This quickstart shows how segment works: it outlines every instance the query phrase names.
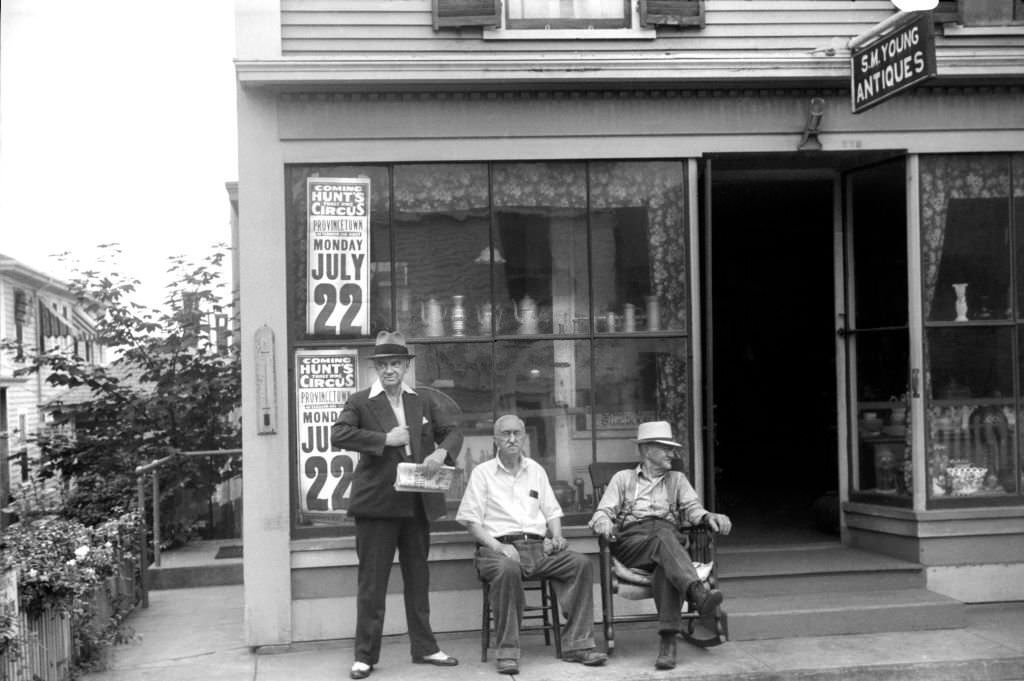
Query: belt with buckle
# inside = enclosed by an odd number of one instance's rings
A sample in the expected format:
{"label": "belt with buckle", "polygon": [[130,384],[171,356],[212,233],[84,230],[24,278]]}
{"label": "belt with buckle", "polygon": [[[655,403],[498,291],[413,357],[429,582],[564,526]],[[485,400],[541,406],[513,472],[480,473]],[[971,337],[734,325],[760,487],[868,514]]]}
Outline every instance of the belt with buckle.
{"label": "belt with buckle", "polygon": [[542,535],[531,533],[516,533],[514,534],[509,534],[496,537],[496,540],[501,543],[510,544],[520,541],[543,541],[544,536]]}

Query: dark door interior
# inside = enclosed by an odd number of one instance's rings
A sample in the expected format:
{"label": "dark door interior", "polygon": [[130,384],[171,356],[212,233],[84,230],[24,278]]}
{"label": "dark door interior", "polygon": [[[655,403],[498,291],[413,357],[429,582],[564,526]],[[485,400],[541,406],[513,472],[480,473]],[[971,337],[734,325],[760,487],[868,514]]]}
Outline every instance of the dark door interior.
{"label": "dark door interior", "polygon": [[730,542],[771,542],[829,538],[823,534],[838,485],[833,222],[833,182],[829,179],[716,178],[712,181],[711,280],[713,379],[715,426],[715,496],[717,509],[731,516],[736,528]]}

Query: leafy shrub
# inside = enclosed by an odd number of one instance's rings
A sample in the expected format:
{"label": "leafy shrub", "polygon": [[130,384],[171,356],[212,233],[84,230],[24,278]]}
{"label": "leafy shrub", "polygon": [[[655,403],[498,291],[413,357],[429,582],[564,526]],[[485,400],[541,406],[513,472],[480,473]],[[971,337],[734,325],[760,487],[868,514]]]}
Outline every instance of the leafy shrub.
{"label": "leafy shrub", "polygon": [[[5,531],[1,537],[5,547],[1,568],[17,567],[19,571],[19,606],[28,614],[41,613],[48,605],[70,616],[78,666],[87,668],[95,663],[106,646],[125,637],[124,616],[134,607],[134,598],[120,599],[107,592],[114,608],[110,622],[96,621],[96,595],[98,590],[107,588],[107,578],[115,576],[134,558],[133,545],[139,525],[139,515],[132,512],[92,527],[71,519],[54,516],[23,520]],[[6,629],[0,619],[0,639],[11,643],[16,634],[11,623]]]}

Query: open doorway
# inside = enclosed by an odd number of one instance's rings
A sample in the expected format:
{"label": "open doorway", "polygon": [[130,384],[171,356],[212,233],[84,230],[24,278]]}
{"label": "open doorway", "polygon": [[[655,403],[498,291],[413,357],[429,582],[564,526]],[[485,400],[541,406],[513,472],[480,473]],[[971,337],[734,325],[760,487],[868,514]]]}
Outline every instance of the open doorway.
{"label": "open doorway", "polygon": [[730,544],[834,541],[837,537],[829,533],[838,485],[837,400],[833,231],[834,182],[828,175],[760,174],[714,174],[711,196],[711,313],[712,373],[715,419],[714,476],[716,508],[734,518],[735,535],[724,540]]}

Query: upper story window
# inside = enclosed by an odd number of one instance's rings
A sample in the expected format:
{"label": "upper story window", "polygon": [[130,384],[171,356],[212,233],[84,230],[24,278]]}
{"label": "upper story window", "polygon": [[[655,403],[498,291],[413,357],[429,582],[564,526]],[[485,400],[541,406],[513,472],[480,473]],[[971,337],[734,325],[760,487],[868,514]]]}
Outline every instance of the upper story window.
{"label": "upper story window", "polygon": [[505,24],[506,28],[550,29],[555,28],[627,28],[631,26],[631,13],[629,0],[505,0],[504,4],[506,9]]}
{"label": "upper story window", "polygon": [[590,39],[656,39],[658,27],[677,28],[704,25],[704,0],[433,0],[434,29],[439,30],[477,26],[482,28],[482,37],[487,40]]}

